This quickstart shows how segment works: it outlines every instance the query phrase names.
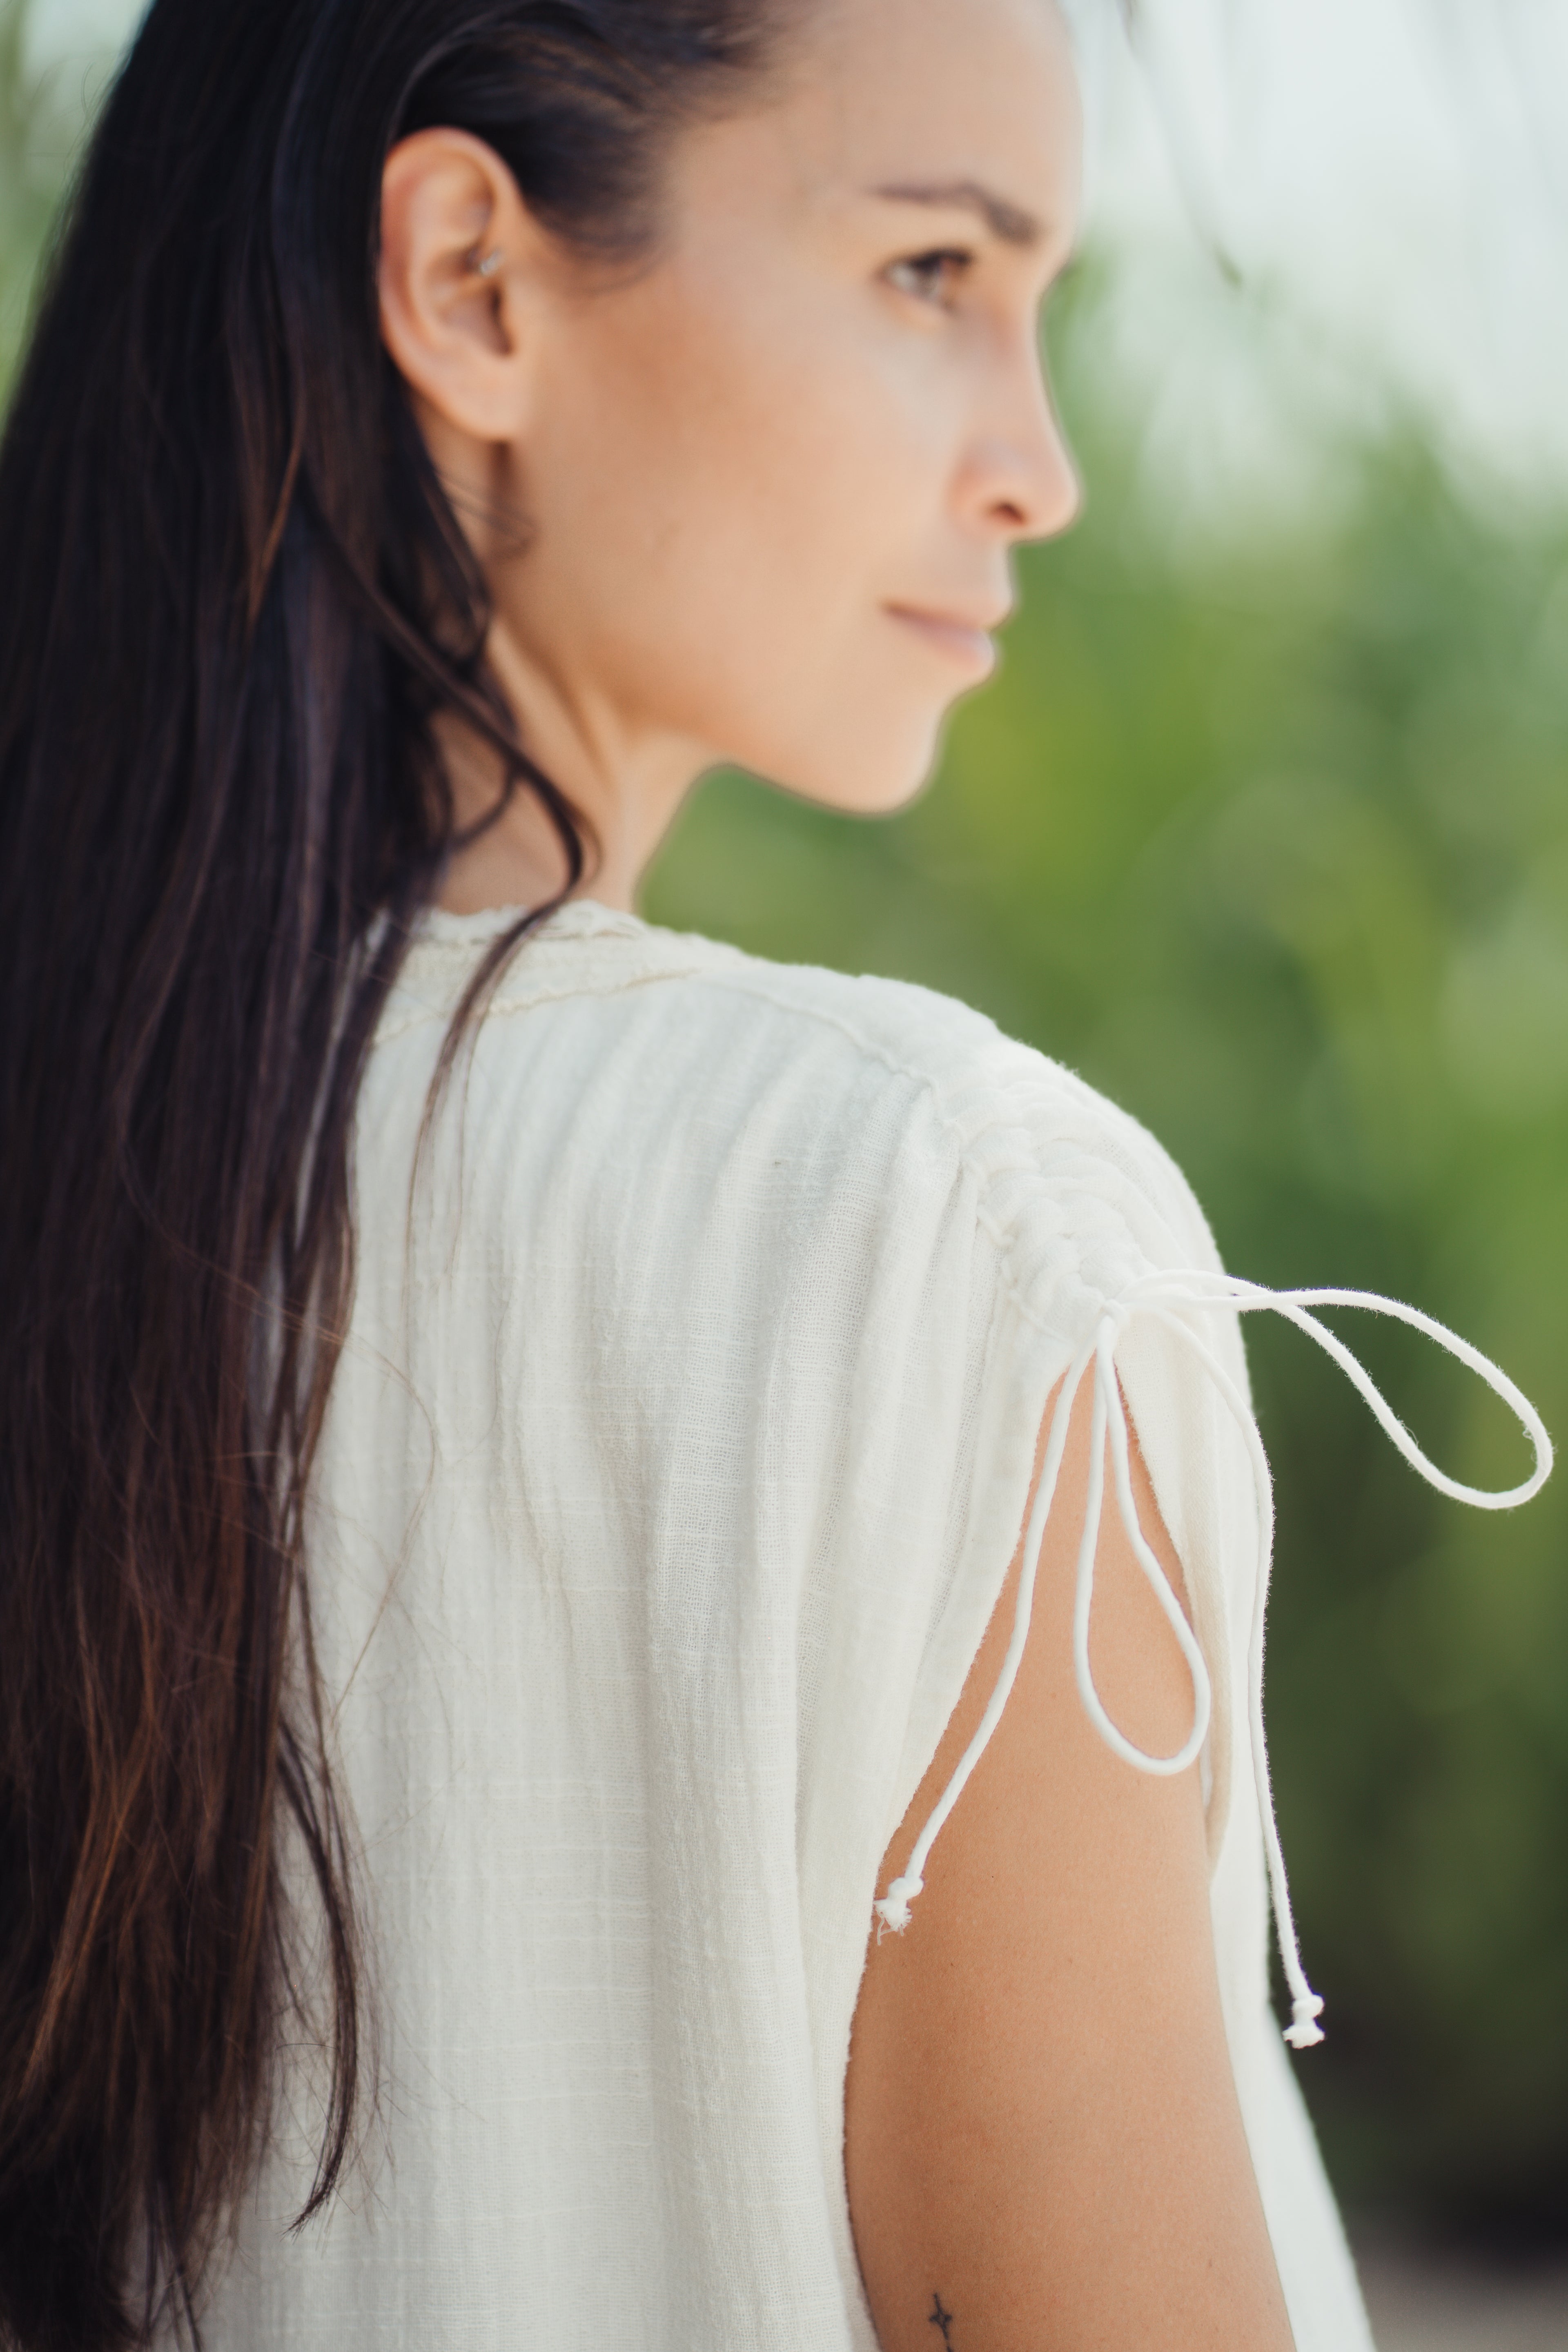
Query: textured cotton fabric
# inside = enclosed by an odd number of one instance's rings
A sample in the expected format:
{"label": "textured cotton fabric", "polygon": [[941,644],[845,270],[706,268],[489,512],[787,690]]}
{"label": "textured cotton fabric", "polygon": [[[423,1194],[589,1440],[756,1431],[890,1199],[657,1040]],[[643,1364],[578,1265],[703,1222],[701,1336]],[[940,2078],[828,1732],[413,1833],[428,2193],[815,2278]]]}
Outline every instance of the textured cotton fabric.
{"label": "textured cotton fabric", "polygon": [[[381,1024],[356,1117],[356,1301],[318,1465],[309,1549],[320,1651],[366,1887],[384,2094],[353,2181],[322,2218],[284,2234],[309,2186],[313,2088],[307,2074],[207,2314],[213,2352],[548,2347],[558,2352],[875,2352],[849,2229],[843,2166],[843,2082],[879,1866],[956,1703],[1018,1541],[1046,1401],[1104,1305],[1152,1268],[1215,1268],[1213,1242],[1183,1179],[1146,1133],[1073,1076],[958,1004],[910,986],[767,964],[579,901],[554,916],[510,963],[416,1147],[451,1014],[507,915],[428,918]],[[1241,1715],[1258,1529],[1246,1449],[1169,1333],[1131,1323],[1117,1363],[1164,1519],[1183,1559],[1216,1703],[1206,1759],[1216,1955],[1236,2076],[1300,2352],[1363,2352],[1371,2343],[1342,2234],[1268,2000],[1261,1837]],[[1204,1337],[1246,1383],[1235,1318],[1208,1317]]]}

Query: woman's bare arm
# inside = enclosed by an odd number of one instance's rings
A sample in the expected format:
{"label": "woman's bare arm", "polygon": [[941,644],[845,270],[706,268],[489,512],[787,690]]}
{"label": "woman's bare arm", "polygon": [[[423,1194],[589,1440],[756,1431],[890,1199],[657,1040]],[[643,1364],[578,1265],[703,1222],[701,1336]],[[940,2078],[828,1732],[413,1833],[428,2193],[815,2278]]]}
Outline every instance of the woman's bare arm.
{"label": "woman's bare arm", "polygon": [[[1142,1775],[1114,1756],[1086,1718],[1071,1658],[1072,1593],[1089,1466],[1088,1385],[1079,1402],[1044,1550],[1028,1643],[1015,1688],[986,1752],[933,1848],[908,1930],[873,1943],[857,2012],[847,2088],[847,2164],[855,2239],[883,2352],[1286,2352],[1292,2341],[1227,2058],[1210,1923],[1204,1827],[1196,1767],[1173,1780]],[[1191,1684],[1108,1496],[1096,1575],[1092,1654],[1098,1685],[1113,1719],[1149,1752],[1174,1752],[1191,1727]],[[952,1722],[887,1857],[880,1887],[898,1874],[990,1696],[1011,1629],[1017,1559]],[[1179,1593],[1180,1570],[1136,1451],[1132,1480],[1142,1526]]]}

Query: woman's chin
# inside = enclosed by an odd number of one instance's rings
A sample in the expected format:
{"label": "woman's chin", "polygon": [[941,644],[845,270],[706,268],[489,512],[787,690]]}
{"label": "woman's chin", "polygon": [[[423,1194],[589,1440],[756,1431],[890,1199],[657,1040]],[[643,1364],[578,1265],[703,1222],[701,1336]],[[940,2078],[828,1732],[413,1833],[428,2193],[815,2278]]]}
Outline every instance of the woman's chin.
{"label": "woman's chin", "polygon": [[843,730],[831,752],[783,763],[778,771],[763,771],[769,780],[794,796],[844,814],[871,817],[894,814],[915,801],[931,782],[939,762],[947,712],[945,709],[911,728],[908,720],[890,719],[880,727],[859,725]]}

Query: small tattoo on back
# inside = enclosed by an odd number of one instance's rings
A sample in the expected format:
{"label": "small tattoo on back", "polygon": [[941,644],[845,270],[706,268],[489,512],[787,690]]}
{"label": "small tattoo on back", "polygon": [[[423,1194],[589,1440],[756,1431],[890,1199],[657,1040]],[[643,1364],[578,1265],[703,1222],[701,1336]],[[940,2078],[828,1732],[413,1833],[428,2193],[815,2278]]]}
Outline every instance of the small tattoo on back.
{"label": "small tattoo on back", "polygon": [[949,2352],[952,2352],[950,2330],[953,2321],[954,2315],[944,2309],[939,2293],[933,2292],[933,2309],[928,2315],[928,2324],[940,2328],[943,2345]]}

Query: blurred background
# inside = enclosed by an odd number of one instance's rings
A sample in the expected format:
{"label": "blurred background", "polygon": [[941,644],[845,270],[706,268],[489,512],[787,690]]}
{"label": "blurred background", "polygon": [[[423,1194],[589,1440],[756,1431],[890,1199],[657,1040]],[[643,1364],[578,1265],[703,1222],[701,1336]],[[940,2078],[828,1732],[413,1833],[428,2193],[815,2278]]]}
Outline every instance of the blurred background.
{"label": "blurred background", "polygon": [[[1268,1285],[1352,1284],[1415,1301],[1495,1355],[1568,1439],[1568,0],[1150,0],[1128,24],[1107,0],[1078,0],[1092,123],[1087,236],[1047,321],[1059,399],[1089,492],[1072,537],[1027,555],[1000,681],[958,713],[931,790],[891,822],[839,821],[727,774],[701,788],[649,879],[646,912],[773,956],[893,974],[961,995],[1129,1106],[1185,1165],[1232,1267]],[[1363,2253],[1384,2352],[1568,2345],[1568,1475],[1517,1517],[1466,1513],[1419,1484],[1325,1360],[1267,1317],[1248,1327],[1259,1408],[1280,1499],[1268,1694],[1279,1811],[1309,1972],[1327,1999],[1329,2040],[1297,2066]],[[0,0],[0,373],[15,364],[38,257],[81,133],[136,12],[119,0]],[[1435,1457],[1465,1480],[1510,1485],[1527,1465],[1511,1418],[1447,1359],[1395,1328],[1342,1316],[1339,1323]]]}

